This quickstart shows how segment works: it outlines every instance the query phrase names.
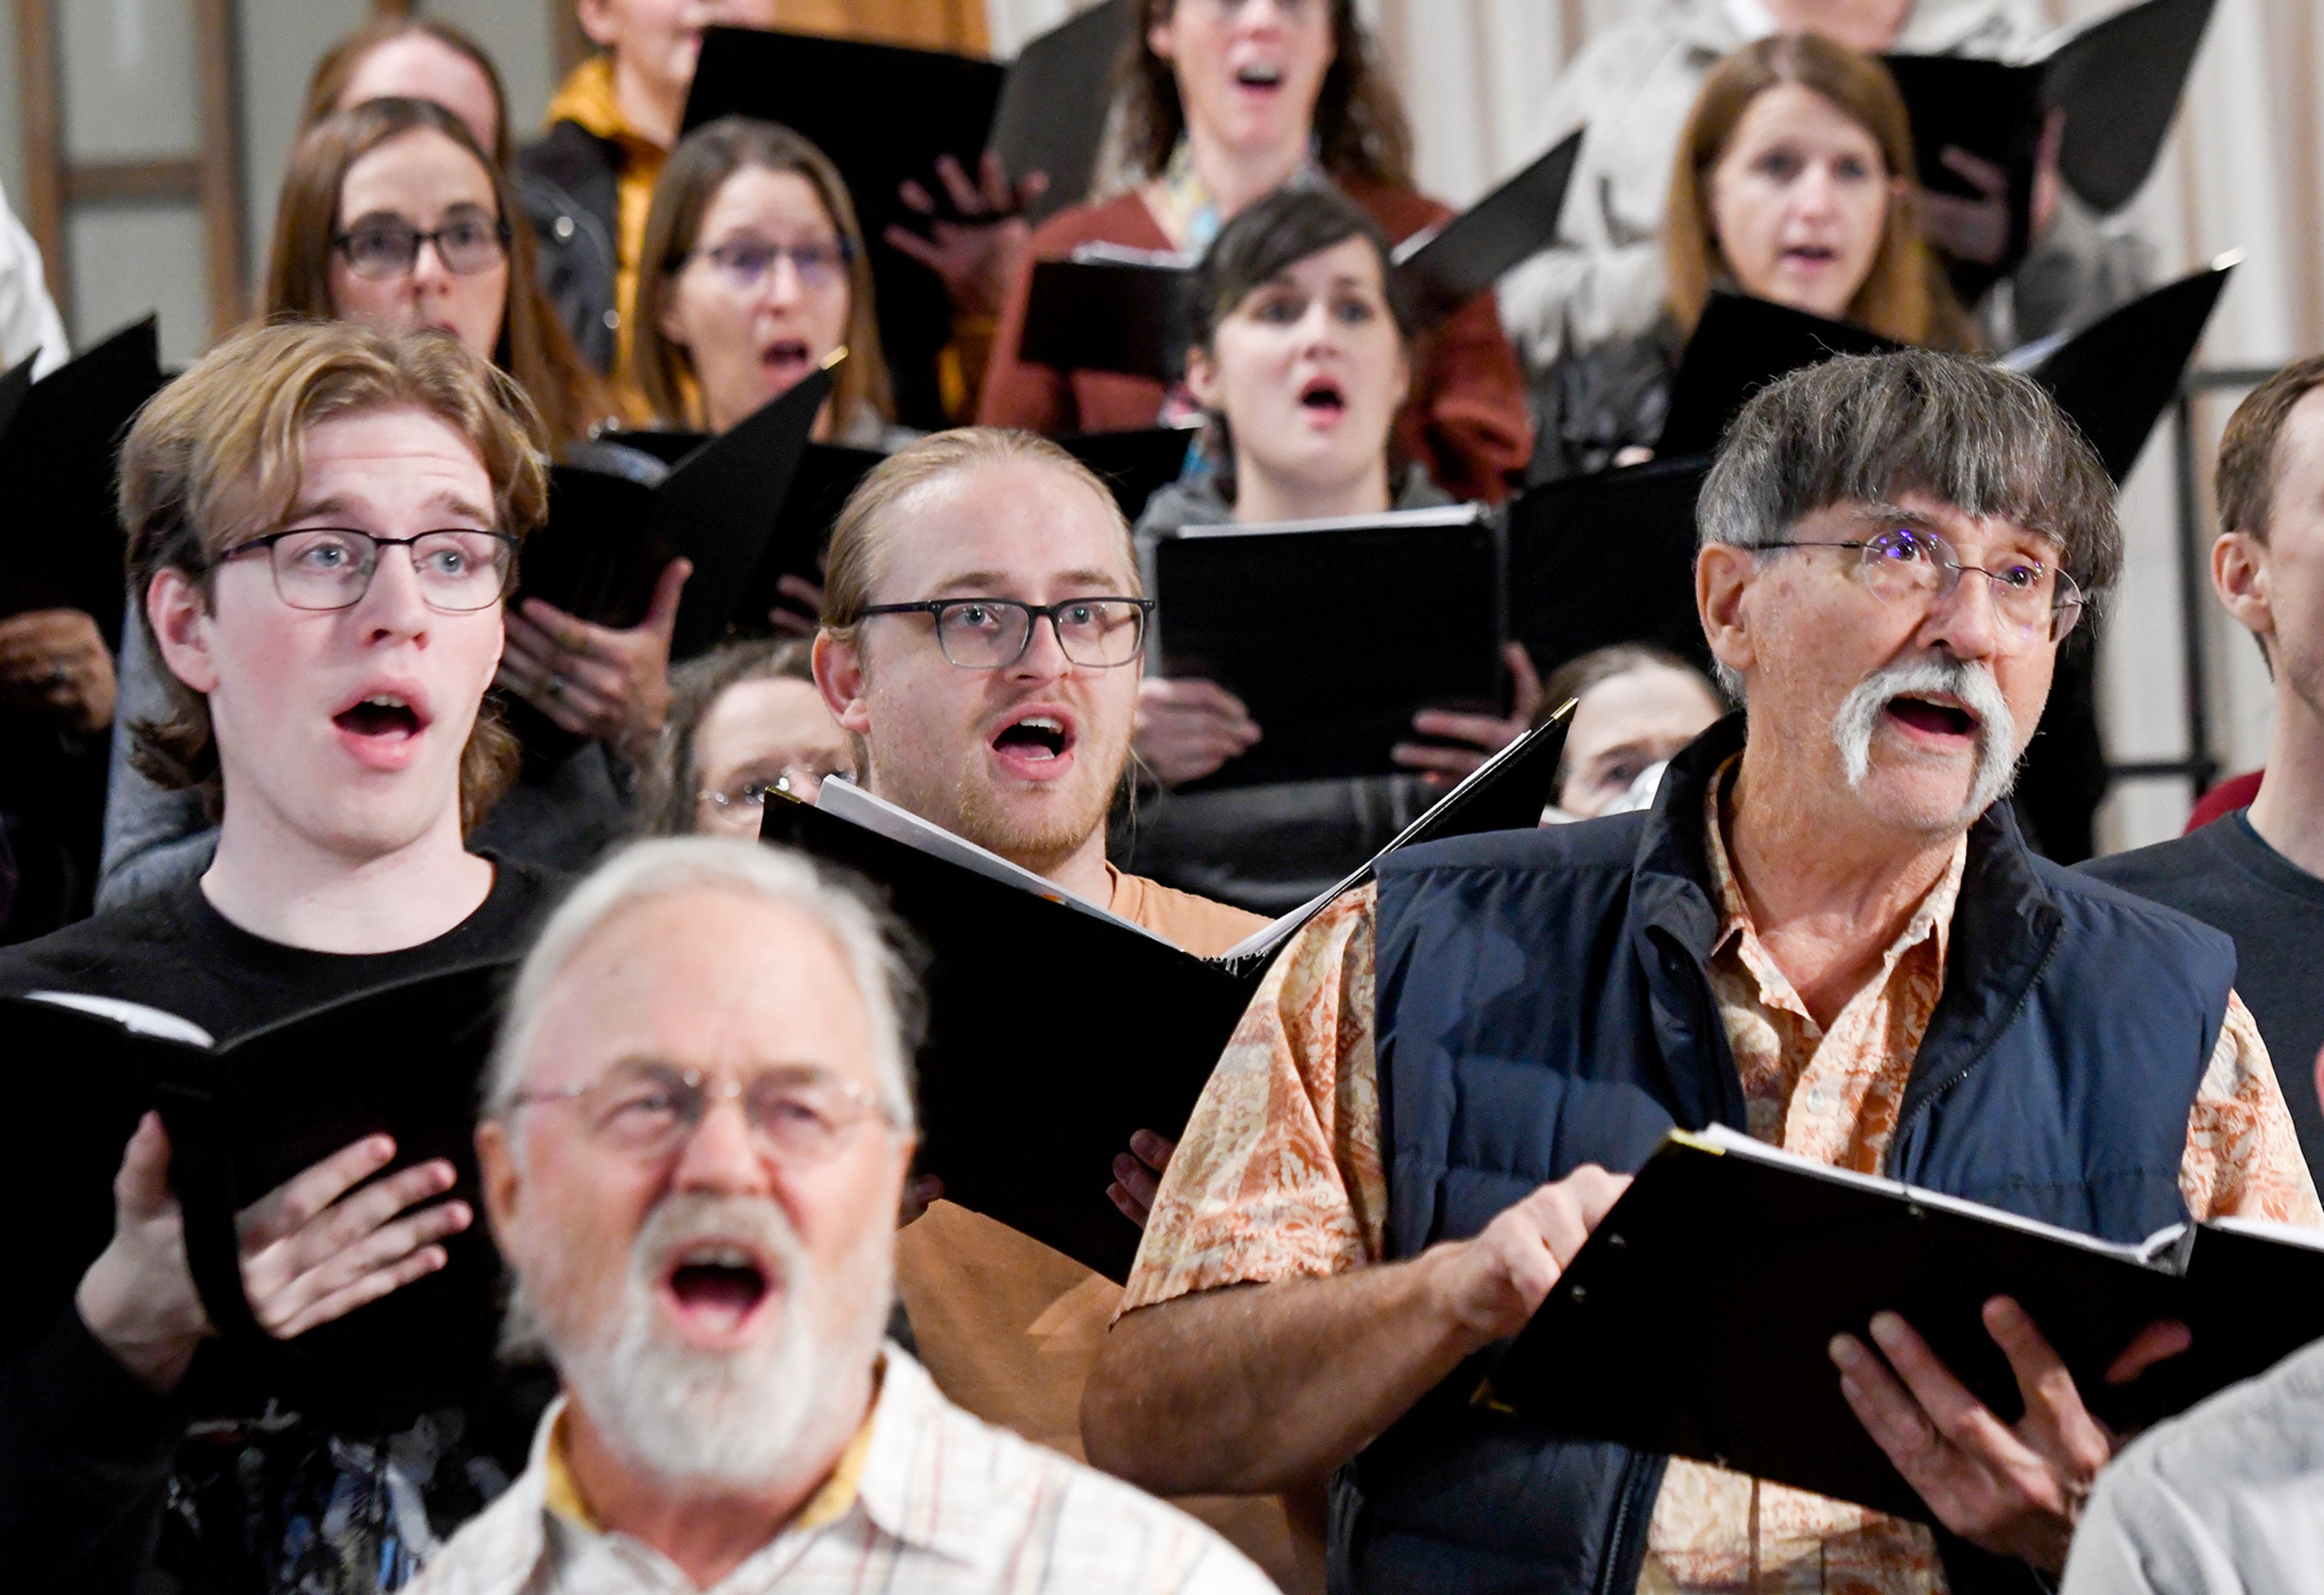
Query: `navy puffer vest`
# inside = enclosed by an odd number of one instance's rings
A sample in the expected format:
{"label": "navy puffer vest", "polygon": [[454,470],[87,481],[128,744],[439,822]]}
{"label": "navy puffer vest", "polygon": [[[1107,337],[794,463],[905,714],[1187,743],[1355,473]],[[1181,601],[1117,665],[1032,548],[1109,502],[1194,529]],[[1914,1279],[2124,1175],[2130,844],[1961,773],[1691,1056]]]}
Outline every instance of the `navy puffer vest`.
{"label": "navy puffer vest", "polygon": [[[1377,1037],[1389,1186],[1388,1252],[1400,1258],[1477,1231],[1529,1191],[1586,1163],[1633,1171],[1671,1127],[1746,1126],[1743,1092],[1704,969],[1719,924],[1702,844],[1706,783],[1743,739],[1739,717],[1715,727],[1675,761],[1652,811],[1556,828],[1463,838],[1394,855],[1379,871]],[[2003,805],[1972,828],[1940,1002],[1915,1060],[1886,1169],[1892,1176],[2115,1240],[2135,1240],[2186,1216],[2177,1184],[2190,1110],[2222,1023],[2236,966],[2227,937],[2034,858]],[[1665,1461],[1469,1405],[1491,1350],[1466,1365],[1344,1469],[1334,1488],[1333,1584],[1345,1591],[1597,1591],[1630,1595]],[[2032,1587],[2015,1571],[1949,1541],[1953,1589]]]}

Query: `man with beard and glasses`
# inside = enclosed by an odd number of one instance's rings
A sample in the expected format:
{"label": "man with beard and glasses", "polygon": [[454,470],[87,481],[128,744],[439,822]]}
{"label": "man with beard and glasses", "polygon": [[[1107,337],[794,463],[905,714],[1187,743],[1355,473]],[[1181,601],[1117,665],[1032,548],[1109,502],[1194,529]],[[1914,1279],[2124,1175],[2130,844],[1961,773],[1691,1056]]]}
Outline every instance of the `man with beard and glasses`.
{"label": "man with beard and glasses", "polygon": [[554,1361],[563,1390],[539,1426],[529,1467],[502,1498],[452,1539],[413,1587],[424,1595],[714,1590],[731,1595],[782,1590],[1260,1592],[1259,1573],[1197,1523],[1113,1481],[980,1423],[945,1402],[912,1358],[882,1340],[893,1291],[894,1220],[916,1139],[908,1074],[918,995],[880,914],[796,855],[733,840],[693,837],[641,843],[600,868],[549,920],[513,984],[477,1137],[487,1212],[513,1277],[508,1341]]}
{"label": "man with beard and glasses", "polygon": [[[2001,1297],[1984,1314],[2027,1400],[2013,1424],[1980,1408],[1896,1314],[1832,1341],[1833,1378],[1927,1508],[1934,1529],[1693,1462],[1635,1453],[1473,1405],[1477,1354],[1516,1333],[1666,1130],[1723,1124],[1821,1164],[1895,1177],[2123,1242],[2196,1213],[2324,1222],[2264,1046],[2237,998],[2225,936],[2033,856],[2000,798],[2043,705],[2059,646],[2120,567],[2114,494],[2098,458],[2050,398],[2022,376],[1919,350],[1824,364],[1764,389],[1729,429],[1700,500],[1696,599],[1711,651],[1743,708],[1675,758],[1650,811],[1427,845],[1401,854],[1286,947],[1213,1076],[1167,1176],[1083,1412],[1090,1459],[1151,1489],[1266,1489],[1335,1469],[1333,1588],[1615,1590],[2023,1589],[2061,1567],[2079,1504],[2113,1447],[2028,1315]],[[2120,1376],[2183,1347],[2182,1329],[2155,1326],[2124,1354]]]}
{"label": "man with beard and glasses", "polygon": [[[826,703],[853,745],[856,778],[869,790],[1200,956],[1222,954],[1264,924],[1257,916],[1120,871],[1106,859],[1108,816],[1131,758],[1147,615],[1130,528],[1104,484],[1062,447],[1029,433],[977,427],[933,435],[893,455],[865,477],[834,527],[814,668]],[[920,1351],[945,1395],[981,1416],[1078,1457],[1081,1388],[1120,1293],[1111,1282],[1002,1224],[941,1201],[906,1228],[899,1242],[900,1291]],[[1272,1503],[1230,1502],[1196,1508],[1279,1579],[1320,1589],[1320,1530],[1294,1535]],[[1113,1197],[1140,1221],[1172,1143],[1148,1130],[1115,1158]]]}

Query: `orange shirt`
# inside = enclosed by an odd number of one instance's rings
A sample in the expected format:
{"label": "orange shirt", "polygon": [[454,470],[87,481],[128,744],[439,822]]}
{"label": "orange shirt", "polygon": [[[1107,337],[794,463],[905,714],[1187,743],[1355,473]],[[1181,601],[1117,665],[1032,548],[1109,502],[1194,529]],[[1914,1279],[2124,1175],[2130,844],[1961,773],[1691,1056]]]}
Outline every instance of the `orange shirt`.
{"label": "orange shirt", "polygon": [[[1373,978],[1375,891],[1370,886],[1338,901],[1295,937],[1267,976],[1205,1091],[1164,1181],[1122,1301],[1122,1312],[1227,1285],[1335,1274],[1384,1259],[1388,1185],[1381,1156]],[[1883,954],[1880,971],[1822,1030],[1760,942],[1729,862],[1717,805],[1723,778],[1705,803],[1705,846],[1723,923],[1709,968],[1713,992],[1744,1083],[1752,1135],[1823,1163],[1876,1173],[1894,1130],[1904,1086],[1938,999],[1966,845]],[[1673,1461],[1650,1522],[1640,1592],[1812,1588],[1868,1595],[1942,1590],[1945,1581],[1926,1528],[1687,1461]],[[2180,1187],[2198,1218],[2236,1214],[2319,1226],[2324,1220],[2263,1042],[2241,1000],[2234,997],[2190,1113]]]}
{"label": "orange shirt", "polygon": [[[1079,1419],[1082,1392],[1121,1294],[1113,1282],[1020,1232],[949,1202],[938,1201],[898,1235],[897,1277],[921,1360],[946,1397],[977,1416],[1078,1460],[1084,1460]],[[1321,1535],[1296,1528],[1278,1498],[1214,1497],[1176,1501],[1236,1544],[1287,1591],[1320,1593],[1323,1586]],[[1200,956],[1223,952],[1267,923],[1261,917],[1109,867],[1111,911]]]}

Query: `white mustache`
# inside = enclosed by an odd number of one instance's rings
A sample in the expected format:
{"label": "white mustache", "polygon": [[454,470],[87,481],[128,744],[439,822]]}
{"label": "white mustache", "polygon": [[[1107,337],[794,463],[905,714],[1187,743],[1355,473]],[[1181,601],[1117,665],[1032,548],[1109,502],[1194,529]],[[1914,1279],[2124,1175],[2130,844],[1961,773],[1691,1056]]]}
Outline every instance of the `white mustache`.
{"label": "white mustache", "polygon": [[1969,815],[1980,814],[2005,795],[2013,781],[2023,742],[2013,715],[1989,668],[1933,653],[1892,663],[1865,678],[1848,696],[1834,718],[1832,732],[1851,788],[1860,789],[1870,772],[1871,742],[1887,705],[1901,697],[1940,694],[1958,700],[1977,717],[1976,761],[1969,797]]}
{"label": "white mustache", "polygon": [[650,1289],[667,1271],[671,1261],[687,1248],[704,1240],[729,1240],[750,1243],[779,1270],[778,1277],[768,1282],[770,1289],[784,1287],[802,1278],[807,1267],[800,1239],[778,1203],[767,1199],[679,1192],[664,1198],[650,1213],[631,1247],[632,1277]]}

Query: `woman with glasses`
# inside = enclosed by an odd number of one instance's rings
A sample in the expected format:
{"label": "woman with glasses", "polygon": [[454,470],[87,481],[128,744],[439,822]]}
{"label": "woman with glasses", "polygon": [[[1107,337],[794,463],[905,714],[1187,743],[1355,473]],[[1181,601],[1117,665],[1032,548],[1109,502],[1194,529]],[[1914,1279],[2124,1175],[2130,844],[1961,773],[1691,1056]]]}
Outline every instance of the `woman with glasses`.
{"label": "woman with glasses", "polygon": [[824,776],[853,772],[852,749],[815,686],[808,647],[802,639],[733,643],[690,661],[673,673],[671,710],[654,759],[641,787],[641,828],[651,834],[727,834],[757,838],[769,790],[780,781],[811,802]]}
{"label": "woman with glasses", "polygon": [[819,149],[788,128],[737,116],[706,124],[681,139],[662,171],[646,225],[632,359],[635,376],[660,426],[723,433],[840,354],[833,395],[815,424],[816,440],[890,452],[915,435],[893,425],[894,407],[879,337],[871,269],[850,195],[839,172]]}
{"label": "woman with glasses", "polygon": [[[1245,209],[1217,235],[1190,283],[1186,387],[1207,418],[1204,451],[1216,468],[1157,492],[1136,528],[1142,543],[1185,526],[1268,523],[1431,508],[1454,502],[1403,448],[1395,419],[1411,387],[1416,332],[1380,228],[1360,207],[1331,189],[1281,189]],[[1538,690],[1522,648],[1509,650],[1518,701],[1511,719],[1425,711],[1414,729],[1425,738],[1395,751],[1411,776],[1292,783],[1162,797],[1140,820],[1134,862],[1174,885],[1273,914],[1296,906],[1382,846],[1447,785],[1524,731]],[[1146,768],[1167,787],[1208,776],[1250,748],[1262,733],[1236,699],[1211,681],[1150,678],[1141,683],[1136,749]],[[1319,702],[1311,712],[1327,716],[1336,705]]]}
{"label": "woman with glasses", "polygon": [[[1409,127],[1358,18],[1355,0],[1142,0],[1142,20],[1121,69],[1123,142],[1137,183],[1127,193],[1063,210],[1033,235],[1031,257],[1059,261],[1087,244],[1199,255],[1233,217],[1280,187],[1338,186],[1396,240],[1447,219],[1450,210],[1413,189]],[[1443,486],[1462,497],[1499,502],[1528,457],[1531,434],[1519,370],[1489,293],[1464,308],[1415,346],[1412,389],[1397,419],[1400,442]],[[1103,373],[1057,371],[1018,360],[1030,284],[1030,259],[1021,264],[1000,319],[977,419],[1056,434],[1149,427],[1175,401],[1158,382]]]}

